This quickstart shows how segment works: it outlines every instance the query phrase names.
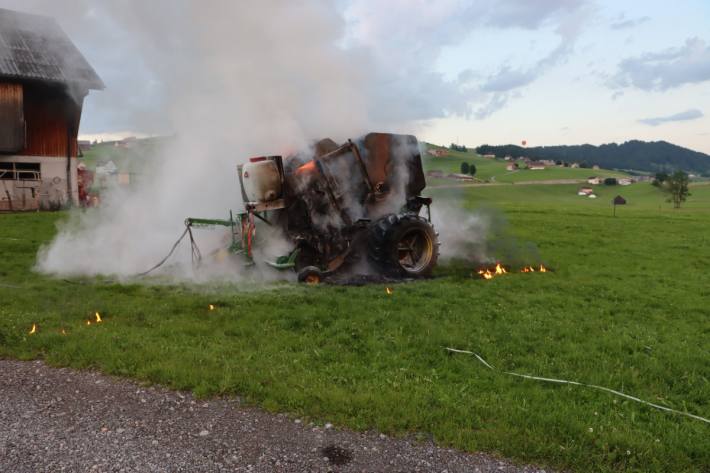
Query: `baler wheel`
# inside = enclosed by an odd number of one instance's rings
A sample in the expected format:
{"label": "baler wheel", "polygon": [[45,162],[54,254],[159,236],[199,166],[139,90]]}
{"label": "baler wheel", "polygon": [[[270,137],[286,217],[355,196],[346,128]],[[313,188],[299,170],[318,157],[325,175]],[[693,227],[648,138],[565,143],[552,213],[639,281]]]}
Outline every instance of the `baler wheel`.
{"label": "baler wheel", "polygon": [[308,266],[298,271],[298,281],[305,283],[309,285],[316,285],[321,283],[323,279],[322,273],[320,269],[314,266]]}
{"label": "baler wheel", "polygon": [[376,222],[371,229],[369,245],[369,256],[382,270],[395,276],[416,277],[425,277],[430,276],[437,262],[439,245],[436,233],[433,227],[426,219],[414,214],[404,214],[400,215],[389,215]]}

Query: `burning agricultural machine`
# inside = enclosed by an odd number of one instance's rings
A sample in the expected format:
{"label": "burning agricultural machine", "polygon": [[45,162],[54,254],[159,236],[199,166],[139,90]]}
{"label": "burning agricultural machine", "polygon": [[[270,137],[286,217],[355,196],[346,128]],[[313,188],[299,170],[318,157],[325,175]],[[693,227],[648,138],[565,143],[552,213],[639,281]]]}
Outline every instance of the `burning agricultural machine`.
{"label": "burning agricultural machine", "polygon": [[[327,138],[317,142],[308,155],[298,154],[286,157],[270,156],[253,158],[246,164],[238,166],[238,176],[241,187],[244,209],[227,220],[188,218],[185,223],[189,227],[227,226],[231,229],[232,241],[229,249],[231,253],[243,255],[253,265],[253,250],[257,243],[257,222],[280,229],[293,246],[289,253],[266,263],[278,269],[295,269],[301,282],[316,283],[333,274],[363,263],[388,277],[417,278],[430,276],[438,257],[438,239],[431,222],[430,198],[420,196],[426,185],[417,139],[413,136],[378,133],[371,133],[340,145]],[[419,215],[426,206],[425,216]]]}

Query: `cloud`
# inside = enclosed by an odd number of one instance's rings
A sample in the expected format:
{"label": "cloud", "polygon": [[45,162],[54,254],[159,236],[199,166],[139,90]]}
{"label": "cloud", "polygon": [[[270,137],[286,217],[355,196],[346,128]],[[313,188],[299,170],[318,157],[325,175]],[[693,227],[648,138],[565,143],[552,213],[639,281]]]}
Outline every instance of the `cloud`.
{"label": "cloud", "polygon": [[[353,0],[346,9],[345,16],[350,26],[345,43],[350,46],[356,44],[366,47],[379,66],[370,73],[377,75],[385,86],[378,91],[385,103],[396,96],[411,107],[407,110],[389,108],[391,112],[402,112],[401,119],[423,119],[444,117],[451,114],[484,118],[502,108],[518,95],[519,90],[535,81],[552,67],[563,62],[572,51],[577,38],[591,11],[589,0],[478,0],[474,1],[446,0],[431,2],[424,0],[390,0],[384,9],[381,2],[373,0]],[[559,44],[532,66],[528,68],[505,64],[491,75],[463,67],[457,78],[448,80],[433,70],[444,47],[455,45],[466,39],[474,30],[482,28],[536,30],[551,29],[559,38]]]}
{"label": "cloud", "polygon": [[612,30],[619,30],[632,28],[640,25],[647,22],[651,19],[649,16],[645,16],[637,18],[632,19],[630,18],[626,18],[626,15],[622,13],[610,26]]}
{"label": "cloud", "polygon": [[524,71],[522,70],[512,70],[507,66],[505,66],[493,75],[489,77],[483,85],[481,85],[481,90],[485,92],[506,92],[528,85],[536,79],[535,71],[532,69]]}
{"label": "cloud", "polygon": [[704,116],[703,112],[697,109],[689,109],[689,110],[671,115],[658,117],[639,119],[638,122],[650,126],[658,126],[665,123],[671,122],[688,121],[698,119]]}
{"label": "cloud", "polygon": [[647,91],[663,91],[687,84],[700,83],[710,80],[710,47],[705,41],[698,38],[688,38],[683,46],[654,53],[647,53],[638,57],[625,59],[619,64],[617,73],[606,84],[613,89],[620,89],[632,87]]}
{"label": "cloud", "polygon": [[[591,0],[441,0],[390,0],[385,7],[379,0],[342,0],[337,2],[317,2],[313,9],[326,12],[328,18],[321,45],[344,67],[329,73],[340,78],[339,73],[361,76],[352,87],[354,93],[361,93],[366,115],[392,128],[409,125],[413,122],[453,115],[478,117],[481,107],[486,108],[486,116],[510,102],[518,91],[530,84],[569,55],[590,8]],[[87,101],[82,126],[83,133],[135,130],[150,133],[166,133],[173,130],[162,118],[176,93],[175,78],[186,72],[173,66],[184,62],[211,45],[194,42],[180,32],[193,26],[184,13],[199,9],[197,0],[151,2],[160,6],[134,8],[140,1],[106,2],[99,0],[0,0],[6,7],[51,15],[58,19],[107,84],[107,90],[91,95]],[[559,43],[538,62],[529,67],[506,63],[493,73],[465,69],[477,63],[461,64],[461,75],[450,80],[435,69],[443,48],[462,43],[475,29],[494,28],[501,30],[521,29],[526,31],[551,30],[559,37]],[[279,11],[278,2],[267,2],[267,10]],[[270,51],[281,47],[272,41],[264,47]],[[326,83],[337,87],[338,82],[332,79]],[[136,29],[125,25],[141,25]],[[164,34],[149,34],[156,30]]]}

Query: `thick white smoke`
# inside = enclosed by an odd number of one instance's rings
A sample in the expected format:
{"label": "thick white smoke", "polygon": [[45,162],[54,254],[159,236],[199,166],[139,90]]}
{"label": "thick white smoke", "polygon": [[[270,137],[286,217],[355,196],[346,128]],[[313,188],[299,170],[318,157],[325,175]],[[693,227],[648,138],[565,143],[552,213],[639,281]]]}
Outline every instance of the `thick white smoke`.
{"label": "thick white smoke", "polygon": [[[234,1],[191,2],[130,2],[78,2],[77,7],[90,8],[97,22],[111,16],[115,27],[128,30],[137,44],[146,45],[140,51],[163,85],[165,107],[152,119],[165,121],[157,126],[173,130],[177,138],[155,158],[159,164],[138,188],[126,193],[118,189],[104,197],[101,210],[77,215],[62,229],[52,244],[42,251],[38,265],[42,271],[65,274],[106,274],[129,275],[146,269],[165,254],[181,231],[186,216],[226,217],[229,208],[237,208],[240,200],[235,172],[237,163],[253,155],[272,154],[303,147],[310,138],[325,136],[341,139],[365,131],[374,118],[367,114],[368,83],[366,61],[336,46],[343,33],[344,24],[337,11],[320,2],[260,2],[247,5]],[[209,234],[200,233],[201,242]]]}
{"label": "thick white smoke", "polygon": [[[329,136],[337,142],[371,131],[417,132],[414,126],[392,120],[399,99],[389,94],[386,107],[378,106],[381,78],[375,73],[377,67],[366,48],[345,47],[346,24],[341,12],[331,2],[266,0],[257,2],[167,0],[106,2],[87,0],[48,1],[44,0],[5,1],[3,6],[55,16],[70,36],[80,35],[85,44],[104,45],[100,63],[112,68],[111,75],[132,83],[132,92],[117,98],[108,79],[106,92],[94,92],[105,112],[130,116],[137,129],[171,131],[176,138],[151,161],[149,178],[129,191],[117,189],[102,196],[101,209],[73,214],[52,243],[41,250],[37,267],[43,272],[67,275],[108,274],[127,277],[144,270],[163,257],[182,231],[182,221],[189,216],[225,218],[229,209],[239,208],[240,199],[235,165],[250,156],[281,153],[304,148],[310,140]],[[141,84],[128,70],[118,73],[128,54],[139,55],[128,63],[148,70],[152,79]],[[217,247],[224,235],[199,233],[202,250]],[[189,252],[184,248],[175,257],[189,262]],[[400,104],[403,110],[412,106],[409,96]],[[149,111],[141,100],[154,105]]]}

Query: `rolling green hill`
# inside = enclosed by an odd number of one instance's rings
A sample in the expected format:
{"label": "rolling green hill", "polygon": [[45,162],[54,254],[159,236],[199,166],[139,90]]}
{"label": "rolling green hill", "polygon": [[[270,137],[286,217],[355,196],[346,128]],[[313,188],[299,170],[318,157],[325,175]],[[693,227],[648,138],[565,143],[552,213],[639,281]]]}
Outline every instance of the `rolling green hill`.
{"label": "rolling green hill", "polygon": [[482,154],[494,154],[498,157],[510,156],[515,157],[524,156],[534,159],[549,159],[557,161],[584,163],[610,169],[630,169],[651,172],[681,170],[710,176],[710,156],[663,141],[651,142],[634,140],[619,144],[614,143],[595,146],[589,144],[569,146],[548,146],[524,148],[516,145],[491,146],[485,145],[478,147],[476,151]]}
{"label": "rolling green hill", "polygon": [[[585,180],[591,176],[597,176],[602,178],[611,177],[624,177],[629,175],[625,172],[602,169],[567,168],[554,166],[541,170],[533,170],[521,169],[514,171],[506,170],[507,160],[484,158],[476,152],[472,150],[464,152],[447,150],[448,154],[439,158],[424,152],[423,159],[424,171],[441,171],[445,174],[454,173],[460,173],[461,163],[475,164],[477,170],[475,176],[478,180],[502,183],[511,183],[531,181],[570,180]],[[428,178],[427,182],[431,185],[441,185],[453,182],[448,179]],[[427,145],[429,149],[446,149],[433,145]]]}

